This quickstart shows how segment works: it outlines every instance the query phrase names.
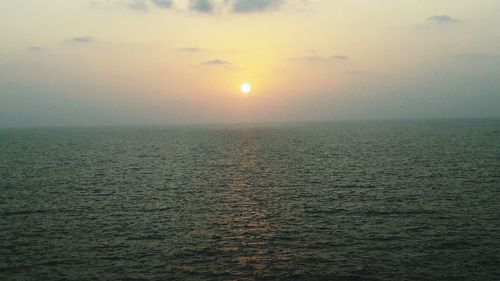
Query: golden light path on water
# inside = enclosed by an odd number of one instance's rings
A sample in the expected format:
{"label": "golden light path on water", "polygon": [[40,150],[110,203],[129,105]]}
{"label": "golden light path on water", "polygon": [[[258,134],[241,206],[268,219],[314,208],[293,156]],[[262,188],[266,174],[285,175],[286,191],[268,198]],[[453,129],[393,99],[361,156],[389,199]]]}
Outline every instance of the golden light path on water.
{"label": "golden light path on water", "polygon": [[272,188],[262,188],[269,185],[264,177],[259,180],[252,177],[252,173],[259,169],[258,165],[260,148],[250,145],[243,145],[247,142],[251,144],[255,136],[249,132],[243,132],[242,140],[243,144],[240,148],[227,155],[231,159],[242,159],[233,164],[237,167],[234,172],[228,174],[228,185],[223,204],[224,211],[220,217],[218,223],[221,227],[221,239],[218,244],[218,250],[227,258],[226,263],[227,267],[223,271],[235,277],[243,277],[249,274],[258,275],[270,270],[286,270],[290,258],[286,252],[272,251],[270,243],[275,233],[275,227],[269,219],[275,211],[277,196],[276,191]]}

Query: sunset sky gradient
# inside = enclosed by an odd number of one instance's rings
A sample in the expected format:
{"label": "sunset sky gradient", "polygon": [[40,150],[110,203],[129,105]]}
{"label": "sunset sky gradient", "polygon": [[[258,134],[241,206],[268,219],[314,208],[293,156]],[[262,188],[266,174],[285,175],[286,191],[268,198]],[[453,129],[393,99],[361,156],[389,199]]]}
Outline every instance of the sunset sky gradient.
{"label": "sunset sky gradient", "polygon": [[[49,126],[245,122],[264,122],[367,119],[500,117],[500,0],[438,0],[434,1],[406,0],[363,1],[359,0],[199,0],[193,1],[171,0],[110,0],[106,1],[64,0],[2,0],[0,6],[0,126]],[[252,85],[252,94],[242,95],[239,87],[245,81]]]}

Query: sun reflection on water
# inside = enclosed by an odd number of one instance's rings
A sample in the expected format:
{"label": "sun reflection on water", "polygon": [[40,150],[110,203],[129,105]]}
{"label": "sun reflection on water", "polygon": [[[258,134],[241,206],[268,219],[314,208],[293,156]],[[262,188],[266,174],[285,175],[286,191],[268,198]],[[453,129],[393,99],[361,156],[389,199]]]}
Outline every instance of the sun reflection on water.
{"label": "sun reflection on water", "polygon": [[[235,163],[233,171],[225,174],[229,183],[224,196],[223,215],[218,218],[221,232],[221,239],[218,245],[218,249],[224,256],[224,273],[238,277],[260,275],[267,270],[279,268],[286,268],[290,257],[283,253],[279,253],[272,250],[272,243],[275,232],[275,228],[270,219],[275,211],[275,193],[264,177],[256,178],[259,162],[258,147],[244,145],[241,149],[231,152],[238,154],[228,156],[232,159],[239,159],[239,163]],[[251,136],[245,136],[246,143]]]}

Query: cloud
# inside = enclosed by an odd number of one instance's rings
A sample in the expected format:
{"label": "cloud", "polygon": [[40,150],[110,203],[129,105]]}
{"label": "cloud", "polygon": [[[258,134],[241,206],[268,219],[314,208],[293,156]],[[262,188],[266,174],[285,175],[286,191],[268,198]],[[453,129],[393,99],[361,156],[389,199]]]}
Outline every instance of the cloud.
{"label": "cloud", "polygon": [[[185,0],[189,3],[187,9],[194,12],[210,14],[217,12],[228,12],[244,14],[246,13],[261,12],[280,8],[286,4],[286,7],[300,11],[310,9],[310,0]],[[151,6],[161,9],[172,9],[176,4],[176,0],[90,0],[90,6],[110,9],[119,8],[126,8],[141,12],[148,12]]]}
{"label": "cloud", "polygon": [[[127,1],[126,6],[134,10],[144,12],[148,11],[148,7],[145,1],[146,0],[132,0],[128,2]],[[162,0],[161,2],[163,2]]]}
{"label": "cloud", "polygon": [[[119,8],[128,8],[136,11],[143,12],[148,12],[148,6],[145,0],[92,0],[89,5],[94,8],[116,9]],[[150,0],[156,5],[160,5],[165,3],[158,4],[155,2],[173,2],[170,0]]]}
{"label": "cloud", "polygon": [[263,11],[273,9],[278,7],[282,4],[282,0],[234,0],[232,7],[232,10],[237,13],[247,13]]}
{"label": "cloud", "polygon": [[166,9],[174,7],[173,6],[173,1],[171,0],[151,0],[155,6]]}
{"label": "cloud", "polygon": [[211,0],[191,0],[190,3],[190,9],[193,11],[203,13],[211,13],[214,9],[214,5]]}
{"label": "cloud", "polygon": [[436,15],[429,17],[427,20],[431,22],[433,22],[437,24],[446,24],[459,22],[459,20],[451,17],[447,15]]}
{"label": "cloud", "polygon": [[44,50],[42,47],[36,46],[32,46],[28,47],[28,50],[31,51],[36,52]]}
{"label": "cloud", "polygon": [[342,55],[337,55],[332,57],[335,59],[338,60],[348,60],[349,58],[348,56]]}
{"label": "cloud", "polygon": [[201,48],[193,47],[188,47],[184,48],[179,48],[178,51],[190,53],[201,52],[202,50]]}
{"label": "cloud", "polygon": [[292,61],[303,62],[311,63],[330,62],[336,60],[342,60],[344,61],[349,59],[349,57],[344,55],[337,55],[330,57],[326,57],[314,55],[308,55],[301,57],[292,59]]}
{"label": "cloud", "polygon": [[326,61],[327,59],[323,57],[319,56],[312,56],[308,55],[300,58],[297,60],[308,62],[319,62]]}
{"label": "cloud", "polygon": [[231,62],[218,59],[213,59],[215,60],[212,60],[200,63],[203,65],[229,65],[233,64]]}
{"label": "cloud", "polygon": [[65,40],[65,42],[81,44],[85,44],[92,43],[94,40],[94,38],[89,36],[83,36],[79,37],[75,37]]}

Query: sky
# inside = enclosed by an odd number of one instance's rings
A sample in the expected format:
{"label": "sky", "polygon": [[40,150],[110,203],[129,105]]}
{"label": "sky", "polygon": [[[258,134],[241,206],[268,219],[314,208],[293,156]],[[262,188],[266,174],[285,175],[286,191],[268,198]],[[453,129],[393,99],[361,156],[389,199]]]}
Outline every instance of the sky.
{"label": "sky", "polygon": [[[500,0],[377,0],[49,0],[0,0],[0,127],[35,126],[93,126],[97,125],[207,123],[277,122],[384,119],[500,117]],[[240,84],[247,82],[253,89],[246,95],[241,93]]]}

